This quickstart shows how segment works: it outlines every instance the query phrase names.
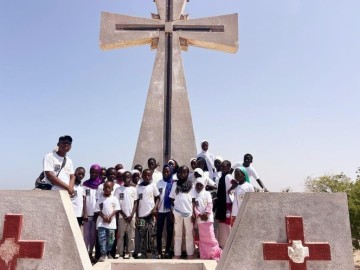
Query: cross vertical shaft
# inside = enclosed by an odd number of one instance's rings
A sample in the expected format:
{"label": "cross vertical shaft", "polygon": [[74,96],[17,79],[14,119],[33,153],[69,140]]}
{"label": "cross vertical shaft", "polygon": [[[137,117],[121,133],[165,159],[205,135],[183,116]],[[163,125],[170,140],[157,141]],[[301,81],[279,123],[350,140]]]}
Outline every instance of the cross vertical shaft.
{"label": "cross vertical shaft", "polygon": [[[164,149],[163,160],[164,162],[168,161],[171,157],[171,117],[172,111],[171,113],[172,89],[172,33],[166,33],[166,40],[165,55],[166,59],[165,76],[166,83],[165,84],[165,103],[164,101],[165,109],[165,115],[164,123],[165,121],[164,136],[164,145],[165,145]],[[170,22],[172,19],[172,0],[166,0],[166,22]]]}

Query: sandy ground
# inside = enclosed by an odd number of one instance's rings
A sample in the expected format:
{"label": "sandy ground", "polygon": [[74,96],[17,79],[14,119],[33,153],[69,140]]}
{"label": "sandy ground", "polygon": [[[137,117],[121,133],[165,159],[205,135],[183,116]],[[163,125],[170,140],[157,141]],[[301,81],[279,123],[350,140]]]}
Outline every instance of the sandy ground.
{"label": "sandy ground", "polygon": [[360,250],[355,250],[354,253],[354,257],[355,269],[360,269]]}

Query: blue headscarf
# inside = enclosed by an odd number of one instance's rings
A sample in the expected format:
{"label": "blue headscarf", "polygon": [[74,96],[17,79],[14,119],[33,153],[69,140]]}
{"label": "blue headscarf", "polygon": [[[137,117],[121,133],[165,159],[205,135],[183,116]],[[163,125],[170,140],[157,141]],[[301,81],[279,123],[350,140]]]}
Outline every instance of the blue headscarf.
{"label": "blue headscarf", "polygon": [[170,169],[170,173],[168,177],[165,178],[163,174],[163,182],[164,180],[167,184],[165,189],[164,198],[164,207],[166,210],[170,210],[171,208],[171,199],[169,196],[171,191],[173,180],[173,171],[171,167],[172,166],[166,165],[163,166],[163,171],[165,168],[169,168]]}

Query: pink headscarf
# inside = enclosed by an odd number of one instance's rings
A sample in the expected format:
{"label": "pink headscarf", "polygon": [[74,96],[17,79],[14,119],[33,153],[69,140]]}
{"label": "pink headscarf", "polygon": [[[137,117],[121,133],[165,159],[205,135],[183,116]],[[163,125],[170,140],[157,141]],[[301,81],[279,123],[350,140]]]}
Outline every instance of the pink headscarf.
{"label": "pink headscarf", "polygon": [[91,166],[90,170],[93,170],[91,169],[98,171],[98,175],[96,179],[89,179],[84,182],[83,185],[84,186],[88,187],[92,189],[97,189],[98,187],[102,182],[101,174],[102,170],[100,165],[96,164],[95,164]]}

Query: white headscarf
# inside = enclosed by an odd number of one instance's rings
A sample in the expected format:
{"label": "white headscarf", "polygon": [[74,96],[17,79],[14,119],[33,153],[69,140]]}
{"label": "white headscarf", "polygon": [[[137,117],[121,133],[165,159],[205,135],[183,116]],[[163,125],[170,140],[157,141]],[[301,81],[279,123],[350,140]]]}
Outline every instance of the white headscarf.
{"label": "white headscarf", "polygon": [[196,156],[199,157],[203,157],[205,160],[206,161],[209,172],[209,176],[212,180],[214,176],[214,174],[213,176],[215,170],[214,161],[214,155],[210,153],[208,152],[210,151],[204,151],[202,148],[202,144],[205,142],[209,143],[208,142],[207,140],[203,140],[201,143],[201,152]]}

